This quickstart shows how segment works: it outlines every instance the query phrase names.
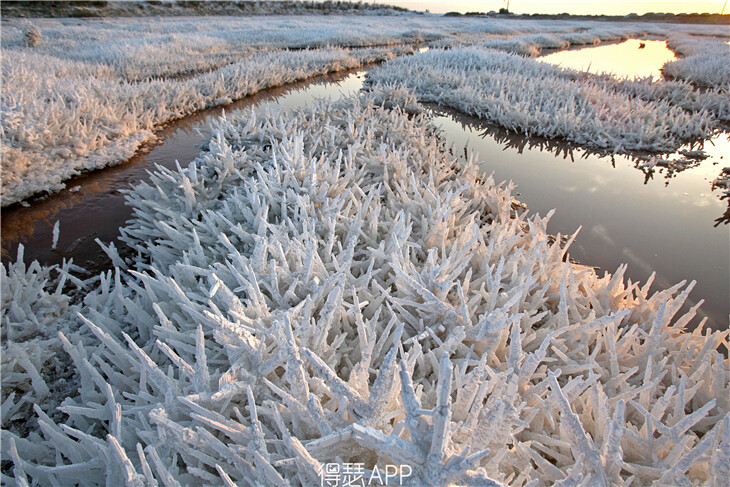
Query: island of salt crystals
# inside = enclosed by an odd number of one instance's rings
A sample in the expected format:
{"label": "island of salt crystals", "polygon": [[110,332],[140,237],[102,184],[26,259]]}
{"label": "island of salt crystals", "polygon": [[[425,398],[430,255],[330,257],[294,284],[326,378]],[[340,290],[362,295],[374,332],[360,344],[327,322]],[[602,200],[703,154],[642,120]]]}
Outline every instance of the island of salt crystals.
{"label": "island of salt crystals", "polygon": [[[687,82],[654,81],[650,79],[621,79],[564,68],[514,54],[496,51],[499,41],[481,45],[449,49],[435,49],[412,56],[398,58],[370,71],[368,75],[369,83],[401,86],[412,90],[420,101],[437,103],[526,135],[561,139],[588,148],[616,154],[640,150],[660,152],[674,152],[687,142],[709,139],[721,131],[721,124],[730,121],[730,100],[726,88],[721,86],[700,92]],[[517,42],[518,36],[508,42]]]}
{"label": "island of salt crystals", "polygon": [[[512,188],[479,173],[477,164],[452,157],[409,92],[379,90],[336,102],[322,101],[290,113],[256,112],[217,121],[205,151],[186,168],[162,169],[127,195],[136,215],[122,234],[137,256],[125,259],[106,246],[117,267],[93,281],[75,282],[86,296],[76,305],[50,287],[50,270],[14,263],[3,277],[3,384],[2,480],[9,485],[321,485],[323,467],[359,464],[365,476],[398,464],[406,485],[563,485],[725,485],[730,475],[730,370],[721,351],[729,332],[709,332],[693,321],[695,310],[679,315],[693,284],[650,292],[651,283],[624,282],[624,268],[600,277],[592,268],[570,263],[566,246],[546,233],[548,217],[528,216],[512,198]],[[64,398],[54,394],[55,364],[66,362],[74,372]],[[56,334],[63,349],[55,359],[47,338]],[[38,426],[21,417],[33,402]],[[37,337],[18,331],[30,322],[38,328]],[[70,265],[55,270],[68,277]]]}
{"label": "island of salt crystals", "polygon": [[355,68],[363,64],[393,58],[398,53],[410,52],[410,47],[345,50],[340,48],[256,53],[189,79],[171,80],[153,78],[137,81],[116,78],[107,73],[103,67],[20,50],[7,50],[3,61],[2,126],[2,163],[3,177],[0,189],[3,207],[44,192],[56,192],[65,187],[64,181],[85,172],[121,163],[133,156],[143,144],[155,139],[154,131],[163,124],[206,108],[228,103],[263,90],[322,74]]}

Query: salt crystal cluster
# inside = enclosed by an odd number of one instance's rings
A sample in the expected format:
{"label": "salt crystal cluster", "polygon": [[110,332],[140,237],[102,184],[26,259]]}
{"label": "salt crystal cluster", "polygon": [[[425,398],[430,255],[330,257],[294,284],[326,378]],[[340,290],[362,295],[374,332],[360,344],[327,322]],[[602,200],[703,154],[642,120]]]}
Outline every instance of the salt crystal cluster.
{"label": "salt crystal cluster", "polygon": [[[3,429],[14,431],[25,436],[32,430],[31,418],[34,404],[42,404],[52,415],[57,416],[54,410],[69,393],[75,390],[74,370],[58,339],[58,331],[68,331],[75,307],[72,303],[73,297],[69,289],[83,288],[85,284],[72,274],[82,270],[70,262],[63,261],[62,265],[42,266],[36,261],[27,266],[24,262],[24,249],[20,244],[16,262],[2,267],[0,277],[0,294],[2,298],[2,307],[0,313],[0,330],[3,346],[0,354],[2,390],[2,403],[0,407],[0,419]],[[6,431],[2,431],[2,449],[6,447]]]}
{"label": "salt crystal cluster", "polygon": [[682,57],[678,60],[667,63],[663,68],[663,74],[667,77],[687,81],[698,86],[721,90],[726,96],[730,96],[730,46],[725,38],[700,36],[681,33],[674,33],[668,37],[667,43],[670,48]]}
{"label": "salt crystal cluster", "polygon": [[86,171],[120,163],[132,157],[141,145],[155,139],[154,130],[162,124],[208,107],[227,103],[265,89],[322,74],[357,67],[363,63],[391,58],[395,55],[392,48],[349,50],[334,48],[311,50],[255,53],[231,64],[186,80],[176,81],[154,79],[137,82],[106,78],[101,68],[33,52],[8,50],[3,55],[2,130],[2,205],[7,206],[32,195],[47,191],[52,192],[64,188],[63,181]]}
{"label": "salt crystal cluster", "polygon": [[[730,367],[718,349],[728,345],[727,332],[709,332],[693,321],[696,308],[680,313],[693,284],[650,292],[651,283],[624,282],[624,266],[611,276],[569,262],[566,244],[546,238],[547,217],[529,216],[512,201],[511,188],[480,174],[477,164],[451,157],[425,115],[414,115],[415,99],[401,89],[323,102],[291,112],[250,112],[216,122],[207,150],[187,167],[172,171],[162,168],[127,194],[136,215],[122,234],[137,256],[125,260],[107,246],[117,268],[90,281],[83,302],[64,310],[58,336],[75,368],[78,386],[53,417],[40,393],[53,374],[24,369],[33,386],[21,397],[36,402],[37,431],[2,431],[3,483],[22,485],[320,485],[323,466],[361,463],[367,472],[399,464],[411,468],[408,485],[724,485],[730,473]],[[17,301],[30,321],[45,315],[29,302],[46,303],[54,297],[37,284],[43,271],[14,267]],[[3,328],[18,322],[3,305]],[[16,361],[15,377],[23,376],[23,357]],[[3,361],[3,392],[11,391]],[[387,98],[392,108],[378,106]]]}
{"label": "salt crystal cluster", "polygon": [[677,150],[684,142],[709,138],[719,131],[720,122],[730,120],[730,98],[720,91],[697,92],[689,84],[640,80],[618,80],[608,76],[577,72],[518,56],[475,46],[445,50],[434,50],[394,60],[368,73],[368,79],[372,85],[397,85],[413,90],[420,100],[444,105],[526,135],[559,138],[585,147],[619,153],[640,150],[671,152]]}
{"label": "salt crystal cluster", "polygon": [[685,170],[699,166],[701,162],[700,158],[692,157],[677,157],[644,156],[635,158],[634,166],[646,174],[647,180],[653,176],[654,172],[657,168],[661,171],[664,169],[666,170],[665,177],[668,179],[674,177],[674,175]]}
{"label": "salt crystal cluster", "polygon": [[[19,21],[11,16],[4,20],[2,32],[2,89],[0,93],[2,170],[1,202],[4,207],[34,195],[64,189],[64,181],[82,172],[117,164],[129,159],[142,145],[156,140],[156,130],[165,123],[207,107],[223,104],[270,87],[409,53],[414,44],[426,42],[438,47],[476,44],[524,54],[536,53],[539,49],[614,40],[643,34],[666,35],[726,35],[725,26],[648,24],[510,19],[454,18],[410,14],[394,16],[328,16],[324,23],[321,16],[177,17],[112,17],[100,19],[36,19]],[[681,107],[695,112],[724,110],[725,121],[730,120],[728,96],[702,97],[683,91],[680,98],[676,84],[666,93],[654,87],[641,87],[641,98],[682,100]],[[164,7],[169,13],[179,8],[171,4]],[[135,9],[162,8],[134,4]],[[99,9],[126,10],[123,5]]]}

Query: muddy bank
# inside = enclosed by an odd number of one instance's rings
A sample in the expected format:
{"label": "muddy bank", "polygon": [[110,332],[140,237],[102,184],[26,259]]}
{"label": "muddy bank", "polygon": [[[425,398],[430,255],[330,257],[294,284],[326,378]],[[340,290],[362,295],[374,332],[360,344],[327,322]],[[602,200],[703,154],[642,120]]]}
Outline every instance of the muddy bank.
{"label": "muddy bank", "polygon": [[[304,104],[317,97],[337,96],[341,93],[351,93],[360,89],[363,72],[358,69],[316,77],[312,79],[264,91],[230,104],[205,110],[165,125],[158,133],[155,143],[145,145],[133,158],[119,165],[83,175],[67,182],[67,189],[51,195],[30,200],[30,208],[18,204],[2,210],[2,263],[15,259],[18,244],[24,244],[26,261],[38,260],[47,265],[59,263],[64,259],[74,258],[74,263],[94,272],[109,268],[112,264],[95,241],[114,242],[118,246],[119,227],[131,216],[131,210],[124,203],[124,197],[120,190],[148,178],[148,173],[157,164],[174,169],[177,160],[183,167],[200,154],[200,146],[209,140],[202,132],[206,130],[211,120],[224,114],[242,110],[268,102],[276,102],[288,106]],[[51,249],[53,228],[57,220],[60,227],[60,237],[56,249]]]}

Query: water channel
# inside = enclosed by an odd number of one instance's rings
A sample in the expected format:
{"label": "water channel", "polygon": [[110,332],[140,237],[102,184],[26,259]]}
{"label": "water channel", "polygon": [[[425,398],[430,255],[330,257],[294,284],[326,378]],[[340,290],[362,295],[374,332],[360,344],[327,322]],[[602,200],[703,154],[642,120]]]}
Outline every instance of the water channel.
{"label": "water channel", "polygon": [[[654,270],[657,274],[655,290],[685,280],[697,280],[693,300],[706,299],[701,311],[713,329],[726,329],[730,312],[730,253],[727,222],[727,203],[711,190],[711,182],[728,162],[725,155],[730,154],[730,140],[726,133],[703,145],[709,157],[695,167],[668,177],[663,173],[645,174],[627,157],[602,157],[558,142],[534,138],[526,138],[454,112],[431,107],[433,118],[456,153],[477,152],[484,171],[495,175],[496,180],[515,180],[519,199],[534,213],[544,214],[557,208],[549,227],[551,233],[571,234],[583,226],[569,254],[575,260],[612,273],[623,262],[630,264],[626,276],[633,281],[645,281]],[[196,157],[206,137],[200,133],[224,110],[229,113],[264,103],[281,103],[286,109],[300,106],[322,97],[335,98],[356,93],[363,85],[366,69],[316,78],[258,94],[227,106],[206,110],[168,125],[159,131],[159,140],[126,163],[67,182],[69,189],[34,203],[28,208],[17,206],[2,211],[2,262],[14,259],[18,243],[24,244],[26,262],[36,259],[45,264],[59,263],[64,257],[95,272],[111,266],[94,240],[113,241],[131,212],[119,190],[145,178],[155,163],[173,168],[177,159],[183,167]],[[621,46],[617,44],[564,52],[559,63],[572,67],[566,54],[574,53],[578,63],[596,49]],[[51,248],[53,224],[60,221],[60,237],[56,251]],[[654,58],[651,74],[666,61],[664,52]],[[624,49],[639,50],[632,40]]]}
{"label": "water channel", "polygon": [[[36,259],[47,265],[60,263],[64,258],[74,258],[74,263],[94,273],[107,268],[112,264],[94,240],[98,238],[104,242],[114,241],[119,235],[119,227],[132,216],[131,208],[125,206],[123,194],[119,190],[149,178],[147,171],[154,171],[155,164],[174,169],[178,160],[183,167],[200,154],[200,146],[209,140],[204,134],[211,121],[221,116],[222,112],[233,113],[266,103],[276,103],[290,109],[307,104],[316,98],[348,96],[362,89],[366,70],[353,70],[322,76],[258,93],[230,104],[200,111],[183,119],[169,123],[158,132],[158,140],[142,148],[135,157],[119,165],[85,175],[66,182],[67,189],[44,198],[36,199],[29,208],[17,205],[2,210],[2,262],[15,260],[19,243],[23,243],[26,263]],[[51,248],[53,227],[59,221],[60,234],[56,249]]]}

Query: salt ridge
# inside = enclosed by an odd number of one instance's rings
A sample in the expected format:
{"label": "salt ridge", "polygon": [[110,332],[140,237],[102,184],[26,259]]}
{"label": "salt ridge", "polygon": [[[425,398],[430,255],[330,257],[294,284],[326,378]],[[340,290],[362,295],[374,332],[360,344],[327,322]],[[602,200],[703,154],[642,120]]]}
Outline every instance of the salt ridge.
{"label": "salt ridge", "polygon": [[720,122],[730,121],[730,99],[721,91],[696,92],[689,84],[673,82],[655,82],[650,79],[615,79],[610,76],[579,72],[539,62],[532,59],[479,46],[473,46],[446,50],[436,49],[405,58],[396,59],[367,73],[371,85],[403,86],[413,91],[420,100],[448,106],[526,135],[560,138],[589,148],[606,150],[611,153],[625,153],[637,150],[673,152],[686,142],[710,138],[719,131]]}

